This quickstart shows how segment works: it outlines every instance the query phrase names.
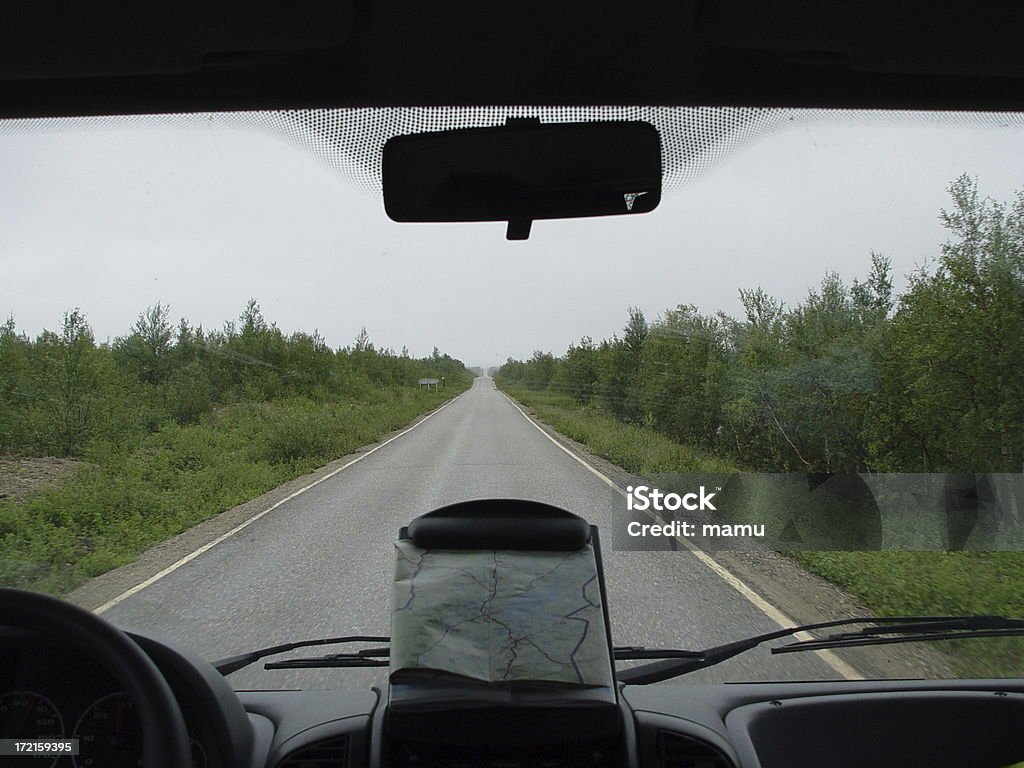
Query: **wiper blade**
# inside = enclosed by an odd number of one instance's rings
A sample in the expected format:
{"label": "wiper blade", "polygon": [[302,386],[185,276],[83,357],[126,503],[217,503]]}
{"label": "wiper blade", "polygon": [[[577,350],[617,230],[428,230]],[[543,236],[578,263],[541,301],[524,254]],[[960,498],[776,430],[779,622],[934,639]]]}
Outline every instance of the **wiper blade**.
{"label": "wiper blade", "polygon": [[390,638],[385,636],[365,636],[361,635],[299,641],[269,647],[222,659],[213,663],[218,672],[226,676],[250,665],[263,658],[304,647],[362,642],[390,642]]}
{"label": "wiper blade", "polygon": [[341,653],[309,658],[290,659],[277,662],[270,662],[264,665],[266,670],[300,668],[360,667],[381,667],[389,665],[390,648],[369,648],[351,653]]}
{"label": "wiper blade", "polygon": [[[657,659],[654,663],[617,671],[615,676],[619,682],[631,684],[648,684],[665,680],[718,664],[754,648],[765,642],[816,630],[860,624],[874,625],[853,632],[837,633],[821,638],[810,638],[771,649],[773,654],[863,646],[985,637],[1024,636],[1024,620],[997,616],[905,616],[901,617],[859,617],[790,627],[702,650],[650,649],[640,646],[623,646],[614,648],[614,659],[619,660]],[[293,659],[266,664],[265,669],[348,667],[380,667],[389,665],[389,648],[382,647],[309,658]],[[228,675],[266,657],[305,647],[362,642],[391,642],[389,637],[360,635],[300,641],[278,645],[223,659],[213,664],[222,675]]]}
{"label": "wiper blade", "polygon": [[[388,636],[347,636],[294,642],[269,647],[222,659],[213,663],[218,672],[226,676],[267,657],[305,647],[362,642],[391,642]],[[370,648],[350,653],[343,653],[264,664],[264,669],[348,667],[376,667],[388,665],[389,648]],[[650,650],[640,647],[627,646],[614,648],[616,659],[640,659],[689,658],[702,652]]]}
{"label": "wiper blade", "polygon": [[869,627],[853,632],[833,634],[823,638],[800,641],[771,649],[772,654],[821,650],[836,648],[963,639],[995,637],[1024,636],[1024,620],[993,616],[976,616],[945,622],[939,621],[914,625],[900,625],[893,627]]}
{"label": "wiper blade", "polygon": [[618,682],[633,684],[648,684],[662,681],[721,663],[769,641],[821,629],[861,624],[877,625],[856,632],[837,634],[822,639],[808,638],[772,651],[780,653],[807,650],[825,650],[829,648],[976,637],[1024,635],[1024,620],[995,616],[905,616],[901,617],[861,617],[809,624],[785,628],[699,651],[662,651],[645,651],[645,656],[616,656],[616,658],[660,658],[664,660],[615,672]]}
{"label": "wiper blade", "polygon": [[[317,657],[292,659],[264,664],[264,669],[315,668],[342,667],[380,667],[389,665],[390,648],[370,648],[350,653],[333,654]],[[614,647],[614,658],[619,659],[646,659],[689,658],[702,655],[698,652],[681,650],[677,651],[651,650],[636,646]]]}
{"label": "wiper blade", "polygon": [[663,659],[674,658],[692,659],[697,658],[703,658],[705,651],[649,649],[642,646],[623,646],[613,648],[613,655],[615,660]]}

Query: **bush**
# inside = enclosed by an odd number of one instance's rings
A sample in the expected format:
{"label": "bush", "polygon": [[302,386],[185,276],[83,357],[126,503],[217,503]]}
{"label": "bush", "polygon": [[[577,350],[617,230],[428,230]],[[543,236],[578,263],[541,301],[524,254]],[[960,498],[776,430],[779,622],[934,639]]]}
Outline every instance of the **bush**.
{"label": "bush", "polygon": [[201,416],[199,424],[167,422],[154,433],[139,436],[135,443],[93,440],[87,453],[95,465],[84,467],[57,486],[45,488],[21,505],[0,499],[0,583],[4,585],[57,593],[68,592],[87,578],[132,561],[143,550],[210,517],[253,498],[285,482],[375,440],[468,387],[470,380],[465,376],[446,392],[405,391],[378,393],[373,402],[319,403],[301,397],[275,403],[244,403],[223,407]]}

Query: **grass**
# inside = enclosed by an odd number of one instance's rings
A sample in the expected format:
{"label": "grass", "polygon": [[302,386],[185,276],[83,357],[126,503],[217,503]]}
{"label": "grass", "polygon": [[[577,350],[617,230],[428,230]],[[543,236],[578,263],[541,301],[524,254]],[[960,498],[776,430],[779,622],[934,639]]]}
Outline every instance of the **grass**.
{"label": "grass", "polygon": [[[803,552],[790,555],[803,566],[856,595],[879,615],[950,615],[973,614],[1024,617],[1024,552],[924,552],[882,551],[878,552]],[[993,638],[935,644],[947,653],[959,674],[966,677],[1024,677],[1024,638]]]}
{"label": "grass", "polygon": [[737,471],[735,466],[709,453],[675,442],[651,429],[624,423],[612,416],[592,408],[579,406],[567,395],[545,391],[537,392],[519,388],[505,390],[514,398],[531,409],[540,419],[560,433],[587,446],[592,452],[632,473],[643,475],[676,472],[696,472],[725,473]]}
{"label": "grass", "polygon": [[220,409],[193,426],[167,425],[129,449],[100,444],[90,447],[89,465],[55,486],[43,488],[22,504],[0,500],[0,585],[64,595],[88,578],[133,561],[143,550],[227,509],[244,502],[382,437],[468,387],[469,380],[442,393],[411,390],[382,393],[374,402],[320,403],[301,398],[269,403],[243,403]]}
{"label": "grass", "polygon": [[[934,615],[995,614],[1024,617],[1024,552],[869,551],[865,552],[802,552],[784,552],[809,570],[846,589],[879,615]],[[624,423],[591,407],[578,405],[570,397],[558,393],[530,391],[522,388],[506,388],[507,392],[555,430],[587,446],[591,451],[632,473],[644,475],[699,472],[734,472],[739,470],[727,460],[675,442],[652,429]],[[1024,677],[1024,639],[997,638],[934,644],[946,652],[959,675],[966,677]]]}

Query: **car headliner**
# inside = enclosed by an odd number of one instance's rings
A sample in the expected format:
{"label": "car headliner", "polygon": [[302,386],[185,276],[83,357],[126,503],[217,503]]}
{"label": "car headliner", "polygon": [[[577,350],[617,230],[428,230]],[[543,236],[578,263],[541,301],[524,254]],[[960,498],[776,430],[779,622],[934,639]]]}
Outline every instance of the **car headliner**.
{"label": "car headliner", "polygon": [[128,5],[112,0],[72,4],[49,0],[16,0],[6,3],[0,19],[0,118],[351,106],[528,104],[533,105],[606,104],[1016,110],[1024,108],[1024,62],[1018,31],[1024,27],[1024,4],[947,5],[924,1],[823,3],[818,0],[641,0],[613,5],[564,0],[557,2],[482,3],[470,0],[423,4],[401,0],[309,0],[300,4],[260,0],[166,0]]}

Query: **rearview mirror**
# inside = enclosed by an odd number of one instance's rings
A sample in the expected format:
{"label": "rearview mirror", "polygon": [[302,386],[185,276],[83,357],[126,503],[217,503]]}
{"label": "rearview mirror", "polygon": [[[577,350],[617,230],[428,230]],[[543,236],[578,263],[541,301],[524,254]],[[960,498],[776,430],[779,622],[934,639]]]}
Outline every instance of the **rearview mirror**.
{"label": "rearview mirror", "polygon": [[642,122],[605,122],[544,124],[533,119],[511,120],[504,126],[425,133],[394,137],[384,145],[382,171],[385,211],[396,222],[440,222],[509,221],[508,239],[527,239],[532,220],[647,213],[657,207],[661,196],[661,154],[659,133],[652,125]]}

